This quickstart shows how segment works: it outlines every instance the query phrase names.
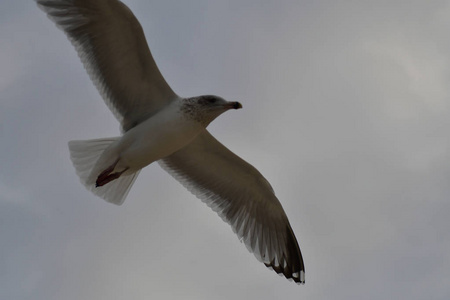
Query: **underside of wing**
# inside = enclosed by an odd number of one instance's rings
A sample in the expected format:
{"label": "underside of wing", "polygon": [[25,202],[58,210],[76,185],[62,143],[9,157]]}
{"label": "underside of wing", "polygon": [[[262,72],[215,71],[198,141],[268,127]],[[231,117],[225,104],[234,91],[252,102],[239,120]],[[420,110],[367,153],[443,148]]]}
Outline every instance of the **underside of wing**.
{"label": "underside of wing", "polygon": [[190,144],[166,158],[159,161],[160,165],[189,190],[220,215],[224,221],[231,225],[233,230],[253,254],[268,267],[272,268],[278,273],[283,274],[286,278],[292,279],[298,283],[304,283],[305,271],[302,256],[297,241],[284,211],[267,180],[252,166],[230,151],[205,130]]}
{"label": "underside of wing", "polygon": [[152,56],[148,46],[141,26],[129,8],[121,2],[116,0],[36,0],[38,5],[66,34],[76,49],[89,75],[107,104],[121,123],[124,130],[128,130],[152,115],[177,97],[161,74]]}

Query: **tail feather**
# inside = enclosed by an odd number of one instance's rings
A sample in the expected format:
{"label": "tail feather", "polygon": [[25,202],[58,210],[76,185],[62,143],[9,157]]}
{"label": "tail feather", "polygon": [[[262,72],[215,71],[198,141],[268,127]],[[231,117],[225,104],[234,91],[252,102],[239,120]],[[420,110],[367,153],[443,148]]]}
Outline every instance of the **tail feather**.
{"label": "tail feather", "polygon": [[[70,157],[82,184],[89,190],[97,196],[109,202],[120,206],[124,201],[130,189],[138,175],[139,171],[127,175],[123,175],[116,179],[102,186],[96,187],[95,181],[100,172],[107,166],[109,161],[117,159],[117,157],[102,157],[102,155],[111,144],[119,139],[118,137],[108,138],[80,141],[70,141],[69,144]],[[100,162],[99,160],[101,156],[102,160]]]}

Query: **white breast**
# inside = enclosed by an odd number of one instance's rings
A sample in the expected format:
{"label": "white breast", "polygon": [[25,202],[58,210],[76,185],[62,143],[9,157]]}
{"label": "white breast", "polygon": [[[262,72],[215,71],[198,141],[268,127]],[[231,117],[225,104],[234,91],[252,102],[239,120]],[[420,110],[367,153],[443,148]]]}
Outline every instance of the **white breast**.
{"label": "white breast", "polygon": [[120,159],[117,165],[116,170],[122,170],[128,167],[130,172],[140,169],[155,161],[165,157],[177,151],[192,141],[204,128],[200,123],[189,118],[184,117],[179,108],[181,104],[177,101],[160,112],[124,134],[115,147]]}

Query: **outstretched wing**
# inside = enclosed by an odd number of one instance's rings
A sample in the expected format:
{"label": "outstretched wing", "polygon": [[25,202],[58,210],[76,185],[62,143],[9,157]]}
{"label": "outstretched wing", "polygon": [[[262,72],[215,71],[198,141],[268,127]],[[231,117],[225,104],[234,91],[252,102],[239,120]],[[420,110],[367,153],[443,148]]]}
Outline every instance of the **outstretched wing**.
{"label": "outstretched wing", "polygon": [[297,241],[284,211],[267,180],[252,166],[234,154],[214,138],[206,129],[190,144],[166,158],[159,161],[160,165],[189,190],[219,214],[224,221],[231,225],[233,230],[253,254],[268,267],[272,268],[278,273],[282,273],[287,279],[291,278],[298,283],[305,283],[305,271],[302,256]]}
{"label": "outstretched wing", "polygon": [[141,26],[129,8],[121,2],[116,0],[36,0],[38,5],[66,34],[74,46],[89,75],[107,104],[121,123],[124,130],[128,130],[152,115],[177,97],[161,74],[152,56],[148,46]]}

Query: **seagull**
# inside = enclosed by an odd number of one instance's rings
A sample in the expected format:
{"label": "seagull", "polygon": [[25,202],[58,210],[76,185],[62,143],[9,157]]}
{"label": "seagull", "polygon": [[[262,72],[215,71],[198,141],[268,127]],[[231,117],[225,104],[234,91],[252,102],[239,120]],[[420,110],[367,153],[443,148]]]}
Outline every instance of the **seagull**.
{"label": "seagull", "polygon": [[229,110],[243,108],[239,102],[231,102],[213,94],[184,98],[177,95],[167,83],[156,65],[149,48],[141,25],[128,7],[119,0],[35,0],[38,5],[57,26],[65,33],[77,52],[88,74],[106,103],[120,123],[123,135],[116,137],[69,142],[70,157],[82,184],[90,191],[108,202],[118,205],[122,204],[141,169],[155,161],[191,192],[209,206],[226,222],[230,225],[240,240],[255,257],[280,275],[301,285],[305,283],[305,270],[302,255],[296,238],[285,213],[270,184],[257,169],[236,155],[212,136],[206,128],[216,117]]}

